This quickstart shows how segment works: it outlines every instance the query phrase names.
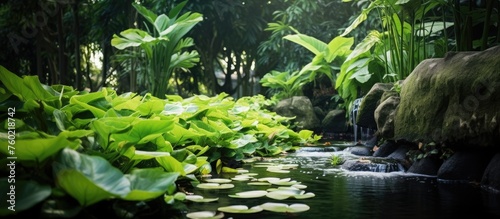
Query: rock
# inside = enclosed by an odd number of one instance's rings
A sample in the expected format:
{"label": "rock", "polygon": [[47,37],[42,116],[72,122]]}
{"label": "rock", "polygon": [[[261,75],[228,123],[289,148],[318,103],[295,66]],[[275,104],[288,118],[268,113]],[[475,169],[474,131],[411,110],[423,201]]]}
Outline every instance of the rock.
{"label": "rock", "polygon": [[435,158],[429,157],[425,157],[413,163],[407,171],[407,172],[412,173],[436,176],[440,167],[443,162],[442,160]]}
{"label": "rock", "polygon": [[305,129],[310,130],[314,130],[320,127],[320,121],[317,117],[314,110],[311,102],[309,98],[305,96],[296,96],[282,100],[274,107],[273,111],[282,116],[289,117],[295,117],[294,120],[296,126],[299,131]]}
{"label": "rock", "polygon": [[371,149],[370,147],[362,146],[352,146],[347,148],[346,151],[348,151],[352,154],[360,156],[371,156],[372,154]]}
{"label": "rock", "polygon": [[373,154],[374,157],[385,157],[389,155],[395,151],[398,147],[398,146],[395,141],[387,141],[378,147],[378,148]]}
{"label": "rock", "polygon": [[381,97],[385,91],[389,91],[394,85],[390,83],[375,83],[370,90],[363,98],[359,107],[356,119],[356,124],[362,127],[373,129],[376,129],[377,127],[374,116],[375,109],[376,109],[380,102]]}
{"label": "rock", "polygon": [[482,178],[485,170],[492,157],[492,154],[486,151],[473,150],[469,149],[467,150],[461,150],[457,151],[449,158],[445,160],[439,169],[437,175],[438,179],[445,180],[450,180],[462,182],[473,182],[480,183]]}
{"label": "rock", "polygon": [[435,142],[445,142],[452,147],[495,147],[500,140],[500,130],[498,122],[500,118],[500,76],[499,72],[500,66],[500,45],[481,52],[464,52],[450,53],[444,58],[428,59],[421,62],[405,80],[402,85],[400,103],[396,111],[394,121],[394,139],[402,138],[412,141]]}
{"label": "rock", "polygon": [[500,193],[500,153],[496,153],[490,161],[488,165],[485,170],[481,180],[481,185],[482,185],[491,190],[493,190]]}
{"label": "rock", "polygon": [[379,104],[374,113],[374,117],[376,122],[379,136],[383,138],[390,139],[394,137],[394,119],[397,106],[399,105],[400,99],[398,96],[390,96]]}
{"label": "rock", "polygon": [[322,129],[326,132],[332,133],[330,132],[338,133],[347,132],[349,128],[345,110],[340,110],[336,109],[338,110],[332,110],[328,112],[328,113],[322,121],[321,124]]}

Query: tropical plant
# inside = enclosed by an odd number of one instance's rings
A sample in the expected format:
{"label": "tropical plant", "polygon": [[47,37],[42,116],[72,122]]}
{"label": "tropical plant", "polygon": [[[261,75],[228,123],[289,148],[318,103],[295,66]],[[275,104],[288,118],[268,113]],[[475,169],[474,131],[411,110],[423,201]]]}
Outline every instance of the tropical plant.
{"label": "tropical plant", "polygon": [[366,37],[358,44],[342,65],[335,86],[340,95],[346,102],[345,106],[349,112],[355,99],[367,92],[375,83],[380,82],[393,83],[405,79],[422,60],[431,57],[439,57],[444,55],[442,42],[448,42],[443,34],[447,27],[453,25],[438,16],[429,16],[442,2],[430,0],[421,2],[416,1],[381,0],[373,0],[340,36],[346,36],[371,15],[379,17],[382,31],[374,30],[370,31]]}
{"label": "tropical plant", "polygon": [[[142,96],[134,93],[117,94],[113,89],[106,88],[96,92],[77,91],[71,87],[59,85],[50,86],[40,83],[36,76],[19,77],[0,65],[1,97],[0,108],[4,113],[0,114],[0,159],[7,162],[8,156],[16,156],[16,182],[27,187],[19,187],[16,199],[18,206],[17,211],[23,211],[43,202],[64,202],[70,198],[79,202],[71,205],[76,211],[60,209],[66,217],[73,217],[83,209],[100,202],[104,202],[137,201],[165,200],[164,205],[176,202],[177,181],[196,182],[198,177],[212,172],[211,164],[218,162],[224,171],[225,163],[256,155],[263,156],[274,156],[293,149],[302,144],[312,143],[317,139],[312,131],[304,130],[297,133],[283,124],[291,119],[263,109],[262,96],[243,98],[236,101],[224,94],[212,97],[196,96],[186,99],[173,94],[162,100],[148,93]],[[0,214],[5,215],[15,213],[2,207]],[[9,188],[5,180],[1,180],[3,191]],[[33,191],[37,191],[36,198],[30,198]],[[49,208],[53,205],[43,205]]]}
{"label": "tropical plant", "polygon": [[330,159],[330,163],[335,166],[343,164],[345,161],[344,157],[342,155],[338,154],[333,154]]}
{"label": "tropical plant", "polygon": [[203,20],[202,14],[189,12],[179,15],[187,1],[183,1],[171,10],[168,15],[164,14],[158,15],[144,7],[135,3],[133,5],[136,9],[152,26],[152,31],[147,32],[139,29],[133,28],[122,31],[119,36],[115,34],[110,43],[115,47],[122,50],[129,47],[141,47],[146,55],[146,59],[147,73],[149,81],[148,87],[150,92],[155,96],[162,98],[165,96],[169,81],[175,68],[192,68],[199,60],[197,51],[188,52],[183,50],[194,45],[192,38],[184,37],[197,23]]}
{"label": "tropical plant", "polygon": [[345,58],[351,53],[351,47],[353,43],[353,39],[339,36],[333,39],[327,44],[313,37],[303,34],[292,28],[294,30],[295,34],[285,36],[284,39],[291,41],[306,48],[315,55],[311,62],[307,64],[299,71],[295,71],[290,74],[288,71],[283,72],[273,71],[265,75],[260,82],[263,86],[277,90],[276,96],[283,99],[294,95],[301,94],[303,86],[308,83],[313,82],[321,75],[327,76],[330,80],[332,87],[335,83],[336,77],[336,71]]}

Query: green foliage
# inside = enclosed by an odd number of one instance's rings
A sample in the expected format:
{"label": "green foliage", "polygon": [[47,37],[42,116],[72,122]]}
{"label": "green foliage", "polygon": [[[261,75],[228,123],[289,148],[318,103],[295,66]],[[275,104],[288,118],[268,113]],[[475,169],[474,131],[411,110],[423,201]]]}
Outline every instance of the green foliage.
{"label": "green foliage", "polygon": [[[36,183],[41,192],[52,190],[63,191],[57,198],[59,202],[73,197],[80,204],[74,208],[84,208],[105,200],[148,201],[174,195],[178,180],[194,181],[201,175],[209,174],[212,170],[210,164],[219,161],[239,160],[256,155],[265,156],[274,156],[293,149],[293,147],[314,142],[319,138],[306,130],[296,133],[286,125],[291,119],[263,109],[268,103],[261,95],[234,100],[223,93],[213,97],[199,95],[185,99],[179,96],[171,95],[164,100],[148,94],[143,96],[132,93],[117,94],[114,90],[106,88],[96,92],[79,92],[61,85],[49,86],[42,84],[34,77],[20,78],[0,65],[0,78],[6,88],[2,91],[5,97],[0,106],[9,109],[15,107],[15,114],[7,114],[7,109],[0,115],[0,147],[1,159],[7,163],[7,156],[11,156],[9,145],[14,145],[17,158],[16,178]],[[30,207],[38,203],[53,200],[54,196],[41,193],[31,200],[21,199],[18,205]],[[33,187],[28,186],[15,191],[21,195]],[[8,132],[9,127],[15,127],[15,132]],[[15,141],[9,135],[15,136]]]}
{"label": "green foliage", "polygon": [[272,88],[277,99],[282,99],[297,95],[301,95],[303,86],[308,83],[313,82],[321,75],[326,75],[334,86],[336,78],[334,69],[339,67],[334,64],[337,63],[342,63],[345,58],[350,54],[353,42],[353,38],[336,37],[327,44],[313,37],[300,33],[295,29],[296,34],[284,36],[284,39],[291,41],[304,47],[315,55],[311,62],[306,65],[299,71],[295,71],[291,73],[287,71],[281,72],[274,70],[263,76],[260,82],[262,86]]}
{"label": "green foliage", "polygon": [[345,161],[344,157],[342,155],[338,154],[333,154],[330,159],[330,163],[333,165],[337,166],[338,165],[342,165]]}
{"label": "green foliage", "polygon": [[168,15],[164,14],[158,15],[138,4],[134,3],[133,5],[136,9],[152,26],[153,31],[149,32],[134,28],[128,29],[120,33],[121,36],[114,34],[110,44],[121,50],[131,47],[141,47],[146,55],[147,68],[150,87],[149,88],[150,92],[155,96],[163,98],[166,92],[168,84],[173,72],[177,68],[192,68],[199,60],[198,53],[195,51],[188,52],[183,50],[194,45],[193,39],[184,37],[197,23],[202,21],[204,17],[199,13],[194,13],[188,12],[180,16],[180,12],[187,1],[184,1],[170,11]]}
{"label": "green foliage", "polygon": [[354,100],[368,91],[376,82],[394,83],[399,80],[405,79],[422,60],[431,57],[438,57],[444,55],[438,48],[442,47],[440,39],[446,39],[445,28],[453,24],[437,16],[427,16],[442,3],[431,0],[416,4],[412,1],[382,0],[375,0],[370,3],[341,35],[345,37],[371,16],[375,16],[379,19],[382,31],[375,30],[369,31],[368,35],[358,44],[342,65],[336,83],[335,88],[345,101],[347,112],[349,112]]}
{"label": "green foliage", "polygon": [[453,150],[447,147],[443,144],[438,144],[434,142],[432,142],[425,144],[420,142],[418,148],[418,149],[408,151],[407,156],[409,157],[410,161],[415,162],[419,160],[427,157],[431,157],[444,160],[450,157],[454,152]]}

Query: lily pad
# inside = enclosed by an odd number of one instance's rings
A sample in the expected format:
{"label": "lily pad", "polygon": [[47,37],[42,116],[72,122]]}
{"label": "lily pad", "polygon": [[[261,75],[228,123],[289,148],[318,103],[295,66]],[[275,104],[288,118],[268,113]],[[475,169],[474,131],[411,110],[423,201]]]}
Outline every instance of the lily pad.
{"label": "lily pad", "polygon": [[282,203],[278,203],[268,202],[261,205],[259,206],[263,209],[268,211],[284,213],[297,213],[307,211],[311,208],[308,205],[304,204],[293,204],[289,205]]}
{"label": "lily pad", "polygon": [[280,189],[272,191],[271,191],[265,195],[268,197],[277,200],[283,200],[291,198],[300,199],[306,199],[310,198],[315,197],[315,194],[313,193],[305,193],[305,191],[301,190],[291,190]]}
{"label": "lily pad", "polygon": [[204,198],[203,196],[197,195],[188,195],[184,198],[187,200],[194,202],[200,203],[213,202],[218,200],[220,198]]}
{"label": "lily pad", "polygon": [[222,213],[216,214],[215,212],[209,211],[201,211],[197,212],[193,212],[186,214],[186,217],[192,219],[219,219],[224,217],[224,214]]}
{"label": "lily pad", "polygon": [[261,186],[268,186],[273,184],[266,182],[265,182],[249,182],[248,185]]}
{"label": "lily pad", "polygon": [[234,187],[234,184],[228,184],[210,183],[201,183],[197,185],[197,188],[204,189],[229,189]]}
{"label": "lily pad", "polygon": [[261,212],[263,209],[259,206],[255,206],[249,209],[247,206],[243,205],[233,205],[231,206],[220,207],[219,206],[218,211],[229,213],[254,213]]}
{"label": "lily pad", "polygon": [[228,195],[229,197],[236,198],[257,198],[265,196],[269,192],[262,190],[254,190],[252,191],[240,192],[233,195]]}
{"label": "lily pad", "polygon": [[230,179],[220,178],[214,178],[210,179],[205,179],[206,182],[211,183],[229,183],[233,180]]}

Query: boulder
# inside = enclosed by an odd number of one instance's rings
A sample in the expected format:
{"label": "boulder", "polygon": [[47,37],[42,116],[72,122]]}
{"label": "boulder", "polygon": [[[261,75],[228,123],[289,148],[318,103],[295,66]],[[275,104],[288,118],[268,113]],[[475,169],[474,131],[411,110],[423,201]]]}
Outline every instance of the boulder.
{"label": "boulder", "polygon": [[369,92],[365,95],[361,101],[357,114],[356,119],[356,124],[359,126],[372,129],[376,129],[377,125],[375,121],[374,114],[375,110],[379,104],[382,96],[385,92],[390,90],[394,85],[390,83],[377,83],[372,86]]}
{"label": "boulder", "polygon": [[383,138],[390,139],[394,137],[394,120],[396,109],[398,105],[400,100],[400,96],[390,96],[378,105],[374,113],[374,117],[377,125],[378,135]]}
{"label": "boulder", "polygon": [[500,131],[498,122],[500,111],[500,45],[481,52],[461,52],[449,53],[443,58],[428,59],[421,62],[405,80],[402,85],[400,94],[401,98],[394,117],[394,139],[406,139],[412,141],[435,142],[445,142],[452,147],[497,147],[500,137]]}
{"label": "boulder", "polygon": [[273,110],[275,112],[279,115],[287,117],[294,117],[294,124],[296,125],[296,129],[301,130],[305,129],[310,130],[314,130],[320,126],[320,121],[316,115],[312,104],[309,98],[305,96],[295,96],[290,98],[284,99],[279,102],[278,103]]}
{"label": "boulder", "polygon": [[324,131],[325,132],[329,132],[340,133],[347,132],[349,127],[348,122],[346,116],[346,111],[337,109],[336,110],[332,110],[328,112],[328,113],[322,121],[321,126]]}

